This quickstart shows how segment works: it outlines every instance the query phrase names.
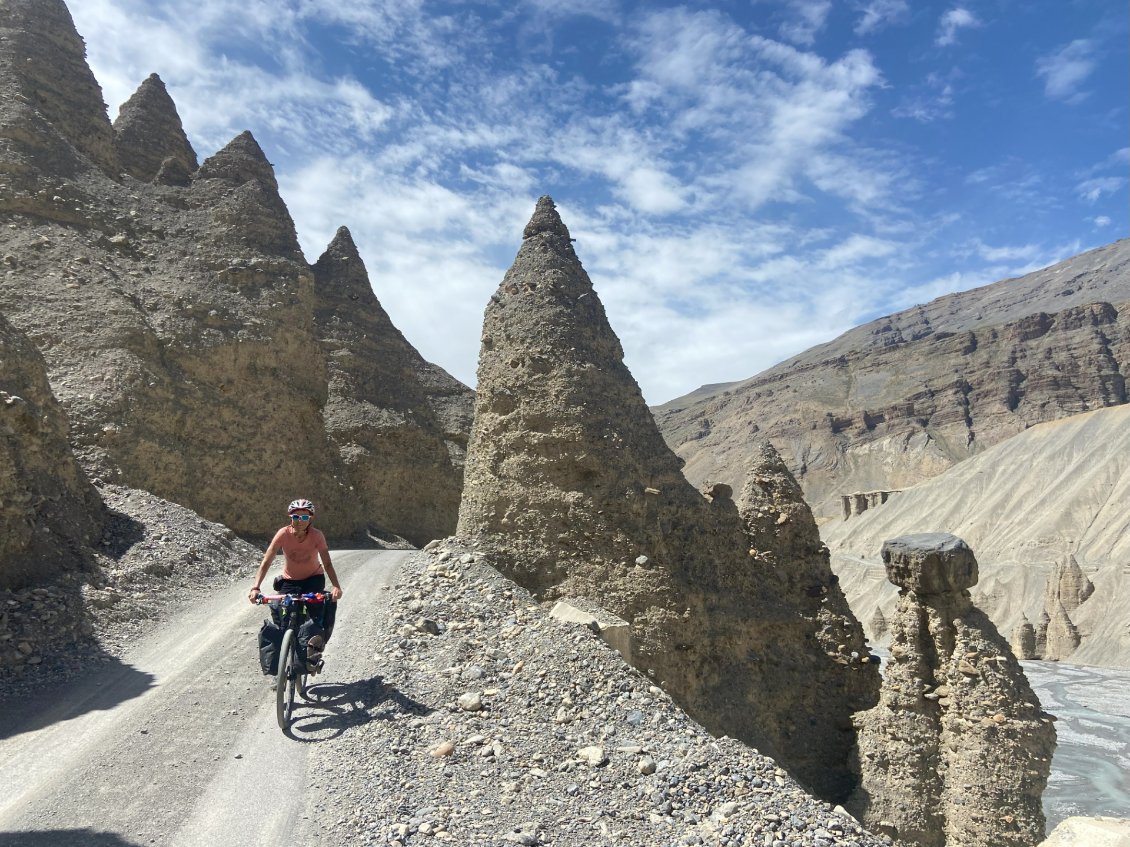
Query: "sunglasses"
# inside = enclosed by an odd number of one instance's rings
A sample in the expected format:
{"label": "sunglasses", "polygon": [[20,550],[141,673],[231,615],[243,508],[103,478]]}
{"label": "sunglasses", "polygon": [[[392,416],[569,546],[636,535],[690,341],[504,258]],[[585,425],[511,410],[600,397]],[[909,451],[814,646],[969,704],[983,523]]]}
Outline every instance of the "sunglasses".
{"label": "sunglasses", "polygon": [[289,519],[293,521],[301,521],[306,522],[312,520],[310,515],[296,515],[289,515]]}

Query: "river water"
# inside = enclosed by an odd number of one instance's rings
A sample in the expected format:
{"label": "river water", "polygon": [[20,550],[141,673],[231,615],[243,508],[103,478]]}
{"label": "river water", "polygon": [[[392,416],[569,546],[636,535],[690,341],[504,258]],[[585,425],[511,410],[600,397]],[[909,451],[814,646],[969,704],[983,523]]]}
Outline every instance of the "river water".
{"label": "river water", "polygon": [[1052,662],[1022,662],[1023,668],[1045,711],[1055,715],[1058,741],[1049,782],[1044,794],[1044,806],[1049,832],[1063,819],[1072,815],[1130,817],[1130,671],[1064,665]]}

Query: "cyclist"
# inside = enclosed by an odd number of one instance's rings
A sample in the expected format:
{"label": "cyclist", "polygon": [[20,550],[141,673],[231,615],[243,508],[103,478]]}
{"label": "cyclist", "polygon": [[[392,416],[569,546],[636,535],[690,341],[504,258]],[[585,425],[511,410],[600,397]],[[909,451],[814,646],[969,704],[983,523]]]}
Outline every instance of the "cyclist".
{"label": "cyclist", "polygon": [[314,502],[301,498],[291,502],[287,510],[289,522],[274,535],[259,566],[254,583],[247,596],[253,605],[261,592],[260,588],[274,558],[280,550],[284,555],[284,566],[281,576],[276,577],[273,583],[274,590],[282,593],[295,594],[324,591],[327,575],[332,585],[331,595],[334,602],[324,604],[322,626],[324,634],[311,636],[307,644],[307,666],[314,668],[320,668],[322,651],[332,632],[336,609],[336,602],[343,594],[339,581],[332,565],[326,540],[322,532],[311,526],[315,512]]}

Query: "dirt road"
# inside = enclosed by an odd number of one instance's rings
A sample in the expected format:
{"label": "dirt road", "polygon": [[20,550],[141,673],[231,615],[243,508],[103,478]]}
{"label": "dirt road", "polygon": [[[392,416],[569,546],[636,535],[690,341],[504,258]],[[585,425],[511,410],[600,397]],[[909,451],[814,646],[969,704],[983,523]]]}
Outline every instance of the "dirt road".
{"label": "dirt road", "polygon": [[350,691],[360,655],[368,658],[366,635],[382,625],[382,590],[392,583],[406,552],[346,551],[333,554],[346,594],[339,607],[335,635],[326,654],[326,671],[315,680],[322,702],[298,711],[293,739],[283,736],[276,723],[274,697],[257,665],[256,638],[264,610],[248,605],[244,583],[202,596],[198,605],[180,610],[114,665],[25,702],[0,704],[0,847],[115,847],[157,844],[172,847],[276,845],[301,840],[318,829],[310,810],[324,806],[316,775],[307,771],[313,744],[330,743],[365,719]]}

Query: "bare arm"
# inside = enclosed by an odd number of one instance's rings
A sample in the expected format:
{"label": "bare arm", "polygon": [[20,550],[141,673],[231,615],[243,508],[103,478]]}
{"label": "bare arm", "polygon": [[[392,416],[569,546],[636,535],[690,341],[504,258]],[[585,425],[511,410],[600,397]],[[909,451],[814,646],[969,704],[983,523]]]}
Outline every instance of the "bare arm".
{"label": "bare arm", "polygon": [[335,601],[339,600],[343,593],[335,571],[332,565],[328,549],[319,551],[320,560],[332,586],[331,595]]}
{"label": "bare arm", "polygon": [[249,600],[253,605],[256,597],[261,593],[262,580],[263,582],[274,558],[277,553],[277,548],[273,540],[266,551],[257,571],[253,585],[248,594]]}

